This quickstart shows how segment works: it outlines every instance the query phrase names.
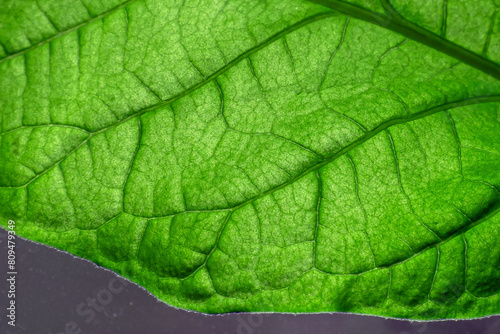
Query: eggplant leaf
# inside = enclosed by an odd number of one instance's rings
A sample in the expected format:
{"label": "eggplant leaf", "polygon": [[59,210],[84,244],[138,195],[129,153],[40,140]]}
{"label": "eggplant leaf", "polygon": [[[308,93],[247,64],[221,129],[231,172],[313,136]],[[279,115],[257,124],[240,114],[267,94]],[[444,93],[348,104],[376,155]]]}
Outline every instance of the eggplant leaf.
{"label": "eggplant leaf", "polygon": [[471,318],[500,313],[500,4],[499,0],[349,0],[243,0],[239,1],[83,0],[3,0],[0,4],[0,214],[2,227],[13,218],[19,235],[90,260],[136,282],[170,305],[208,313],[241,312],[348,312],[415,319]]}

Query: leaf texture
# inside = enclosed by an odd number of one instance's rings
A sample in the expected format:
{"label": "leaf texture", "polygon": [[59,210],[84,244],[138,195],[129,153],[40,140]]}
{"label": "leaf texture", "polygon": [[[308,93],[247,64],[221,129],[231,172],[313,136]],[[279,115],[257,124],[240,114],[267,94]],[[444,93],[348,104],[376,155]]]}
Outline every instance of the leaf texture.
{"label": "leaf texture", "polygon": [[137,282],[166,303],[187,309],[210,313],[242,311],[307,312],[349,312],[415,319],[471,318],[500,313],[500,42],[499,1],[325,0],[164,1],[146,0],[116,1],[64,0],[60,1],[4,1],[0,6],[0,162],[0,214],[3,226],[15,218],[18,235],[79,255]]}

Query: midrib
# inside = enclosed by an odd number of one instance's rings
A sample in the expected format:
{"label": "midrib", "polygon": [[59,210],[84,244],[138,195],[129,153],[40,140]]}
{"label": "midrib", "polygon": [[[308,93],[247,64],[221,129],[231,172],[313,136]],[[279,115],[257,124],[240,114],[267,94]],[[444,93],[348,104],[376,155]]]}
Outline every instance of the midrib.
{"label": "midrib", "polygon": [[353,4],[338,0],[306,0],[333,9],[351,17],[365,21],[369,23],[377,25],[395,32],[443,53],[479,70],[488,75],[500,80],[500,65],[486,58],[445,39],[438,35],[417,25],[401,16],[391,5],[387,0],[380,0],[386,11],[385,15],[379,13],[373,12]]}

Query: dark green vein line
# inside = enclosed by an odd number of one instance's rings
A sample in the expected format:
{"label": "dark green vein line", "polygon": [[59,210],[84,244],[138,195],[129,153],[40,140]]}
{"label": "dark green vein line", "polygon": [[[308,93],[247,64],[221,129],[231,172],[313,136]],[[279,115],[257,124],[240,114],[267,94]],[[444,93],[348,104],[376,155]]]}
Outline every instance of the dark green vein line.
{"label": "dark green vein line", "polygon": [[53,36],[43,40],[29,47],[8,55],[8,56],[0,60],[0,64],[6,61],[16,57],[24,54],[30,51],[48,43],[58,38],[68,34],[85,26],[91,23],[99,20],[123,8],[136,1],[137,0],[129,0],[105,12],[101,13],[101,14],[79,24],[66,30],[61,31]]}
{"label": "dark green vein line", "polygon": [[470,230],[484,222],[492,218],[496,215],[500,213],[500,204],[499,204],[493,206],[485,213],[481,217],[457,230],[453,233],[438,242],[432,243],[421,249],[417,252],[411,256],[403,260],[397,261],[388,265],[379,266],[375,268],[365,271],[357,273],[355,274],[362,274],[370,271],[388,268],[391,268],[399,264],[406,262],[435,247],[438,247],[457,237],[461,235],[465,235],[466,232]]}
{"label": "dark green vein line", "polygon": [[[218,247],[219,242],[224,230],[230,219],[233,212],[234,211],[230,211],[226,216],[218,232],[214,245],[206,256],[206,257],[203,263],[196,268],[196,269],[186,276],[181,278],[181,280],[184,280],[194,275],[202,268],[206,266],[209,260],[214,252]],[[207,267],[207,270],[210,276],[210,272]]]}
{"label": "dark green vein line", "polygon": [[316,208],[316,221],[314,234],[313,241],[313,267],[316,267],[317,259],[317,241],[320,222],[320,218],[321,202],[323,194],[323,185],[320,173],[317,169],[315,173],[318,185],[318,196]]}
{"label": "dark green vein line", "polygon": [[122,193],[122,213],[125,213],[125,197],[127,184],[135,162],[141,143],[143,130],[142,129],[142,123],[140,117],[137,118],[138,136],[137,143],[135,149],[131,158],[131,161],[123,184]]}
{"label": "dark green vein line", "polygon": [[442,13],[442,18],[441,27],[440,32],[441,30],[441,35],[444,39],[446,37],[447,25],[447,15],[448,7],[447,0],[443,0]]}
{"label": "dark green vein line", "polygon": [[3,136],[18,130],[23,129],[29,129],[46,128],[50,127],[61,128],[67,128],[76,130],[84,132],[88,134],[89,134],[88,130],[85,129],[77,126],[61,124],[53,123],[49,123],[51,124],[33,125],[28,125],[16,127],[0,133],[0,136]]}
{"label": "dark green vein line", "polygon": [[[426,224],[422,220],[414,211],[411,199],[403,186],[397,152],[392,135],[387,128],[385,131],[390,142],[397,175],[398,183],[400,190],[405,198],[407,202],[408,207],[410,208],[410,212],[414,215],[422,226],[423,226],[437,238],[435,239],[441,239],[441,237]],[[448,111],[447,112],[449,115]]]}
{"label": "dark green vein line", "polygon": [[444,104],[415,113],[407,117],[392,119],[379,125],[340,150],[332,156],[328,157],[285,182],[243,202],[229,209],[236,210],[258,199],[275,192],[300,179],[309,173],[315,171],[328,164],[352,150],[386,129],[394,125],[406,123],[432,115],[439,112],[459,107],[477,104],[496,102],[500,102],[500,95],[496,95],[494,96],[485,96],[470,98]]}
{"label": "dark green vein line", "polygon": [[386,11],[385,15],[373,12],[353,4],[338,0],[308,0],[308,1],[322,5],[340,12],[352,17],[371,23],[393,31],[428,46],[475,68],[495,78],[500,80],[500,65],[497,64],[456,44],[417,25],[401,16],[391,5],[387,0],[381,0]]}
{"label": "dark green vein line", "polygon": [[489,29],[487,35],[487,36],[482,52],[482,56],[486,56],[488,51],[495,24],[497,13],[498,15],[499,10],[500,9],[496,8],[494,13],[492,16]]}
{"label": "dark green vein line", "polygon": [[1,188],[21,188],[28,185],[50,170],[55,166],[64,160],[92,138],[100,134],[118,126],[136,117],[139,117],[146,113],[170,104],[176,101],[211,82],[231,68],[254,53],[262,49],[268,45],[294,31],[311,23],[337,15],[335,12],[327,12],[314,15],[296,23],[270,37],[261,43],[249,49],[203,80],[187,89],[183,92],[167,100],[162,101],[149,107],[139,110],[135,112],[123,119],[116,122],[97,131],[93,132],[73,150],[68,154],[41,173],[37,175],[25,184],[24,185],[9,187],[0,187]]}
{"label": "dark green vein line", "polygon": [[340,40],[338,44],[332,53],[325,68],[324,72],[319,85],[319,89],[321,89],[322,88],[327,75],[332,62],[338,52],[342,46],[344,42],[348,25],[349,25],[349,17],[347,17],[344,23],[342,31]]}

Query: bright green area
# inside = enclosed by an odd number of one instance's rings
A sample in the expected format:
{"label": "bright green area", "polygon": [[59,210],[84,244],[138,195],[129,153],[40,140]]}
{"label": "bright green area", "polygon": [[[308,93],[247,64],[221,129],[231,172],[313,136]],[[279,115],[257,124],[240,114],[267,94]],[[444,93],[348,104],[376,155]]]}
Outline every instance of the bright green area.
{"label": "bright green area", "polygon": [[471,318],[500,313],[500,80],[500,18],[498,1],[394,0],[389,2],[318,0],[327,7],[301,0],[187,1],[10,1],[0,2],[0,214],[2,227],[14,218],[18,235],[79,255],[133,280],[170,305],[210,313],[241,311],[308,312],[350,312],[416,319]]}

